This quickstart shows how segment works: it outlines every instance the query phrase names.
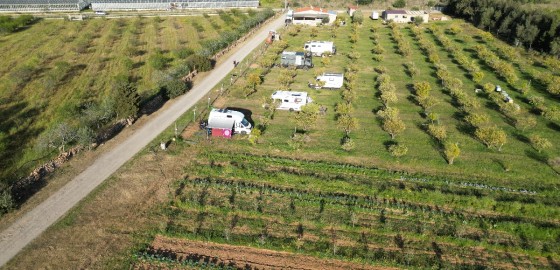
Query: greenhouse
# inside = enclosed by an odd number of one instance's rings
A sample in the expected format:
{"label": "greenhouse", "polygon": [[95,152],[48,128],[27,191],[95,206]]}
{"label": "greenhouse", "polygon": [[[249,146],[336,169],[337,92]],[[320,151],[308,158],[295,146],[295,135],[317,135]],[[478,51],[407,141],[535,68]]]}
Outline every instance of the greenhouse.
{"label": "greenhouse", "polygon": [[253,0],[240,1],[236,0],[93,0],[91,3],[91,8],[96,11],[100,10],[104,11],[109,10],[163,10],[186,9],[194,9],[198,8],[203,9],[228,8],[244,8],[259,7],[259,0]]}
{"label": "greenhouse", "polygon": [[0,0],[0,11],[19,12],[38,12],[61,11],[79,11],[85,8],[89,5],[89,1],[79,0]]}

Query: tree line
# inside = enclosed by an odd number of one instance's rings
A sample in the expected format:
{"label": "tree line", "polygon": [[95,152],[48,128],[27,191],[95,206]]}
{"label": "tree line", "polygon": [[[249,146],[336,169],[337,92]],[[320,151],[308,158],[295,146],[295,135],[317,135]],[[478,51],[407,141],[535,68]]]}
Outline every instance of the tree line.
{"label": "tree line", "polygon": [[14,17],[16,18],[9,16],[0,16],[0,34],[7,33],[12,33],[31,24],[36,21],[36,20],[37,19],[30,15],[20,15],[22,16]]}
{"label": "tree line", "polygon": [[519,46],[521,45],[528,49],[532,49],[555,55],[560,55],[560,19],[558,15],[541,9],[532,9],[522,5],[519,1],[505,0],[448,0],[446,12],[458,17],[464,18],[483,30],[492,32],[501,39]]}

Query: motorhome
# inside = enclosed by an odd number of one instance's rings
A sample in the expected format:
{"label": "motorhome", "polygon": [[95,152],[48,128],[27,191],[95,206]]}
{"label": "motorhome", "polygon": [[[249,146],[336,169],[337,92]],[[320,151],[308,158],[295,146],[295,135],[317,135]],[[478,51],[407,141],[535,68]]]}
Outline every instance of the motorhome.
{"label": "motorhome", "polygon": [[339,89],[343,86],[344,80],[344,75],[341,73],[323,73],[323,74],[316,77],[316,82],[314,83],[309,83],[309,87],[317,89],[325,88],[328,89]]}
{"label": "motorhome", "polygon": [[307,51],[311,52],[314,56],[332,55],[336,54],[336,47],[332,41],[309,41],[304,44],[304,50]]}
{"label": "motorhome", "polygon": [[308,96],[307,92],[285,91],[276,91],[272,94],[271,98],[276,101],[280,101],[277,109],[282,110],[296,111],[300,111],[302,106],[312,102],[313,100]]}
{"label": "motorhome", "polygon": [[212,109],[209,114],[207,123],[206,128],[211,135],[214,136],[231,137],[232,134],[250,134],[252,129],[251,123],[246,119],[244,114],[238,111],[231,110],[225,109]]}
{"label": "motorhome", "polygon": [[281,56],[281,66],[286,67],[292,67],[308,69],[313,67],[312,58],[311,53],[307,52],[292,52],[284,51]]}

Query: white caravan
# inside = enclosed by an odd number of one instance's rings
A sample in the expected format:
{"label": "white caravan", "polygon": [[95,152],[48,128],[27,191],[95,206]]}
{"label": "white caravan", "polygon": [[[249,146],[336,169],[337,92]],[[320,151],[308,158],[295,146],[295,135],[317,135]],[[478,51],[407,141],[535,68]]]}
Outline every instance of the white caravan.
{"label": "white caravan", "polygon": [[[344,81],[344,75],[341,73],[324,73],[321,75],[316,77],[316,81],[315,83],[311,83],[308,85],[312,88],[319,89],[323,88],[332,89],[338,89],[342,88]],[[322,85],[318,82],[322,82],[323,85]]]}
{"label": "white caravan", "polygon": [[379,12],[375,11],[372,11],[372,13],[370,17],[372,20],[378,20],[379,18]]}
{"label": "white caravan", "polygon": [[308,96],[307,92],[283,91],[276,91],[272,94],[271,98],[276,101],[281,101],[277,109],[282,110],[296,111],[300,111],[302,106],[312,102],[312,99]]}
{"label": "white caravan", "polygon": [[309,51],[315,56],[322,56],[325,54],[330,56],[336,53],[336,46],[334,46],[334,42],[330,41],[309,41],[304,44],[304,49],[305,51]]}
{"label": "white caravan", "polygon": [[252,125],[248,122],[243,113],[237,111],[225,109],[212,109],[209,114],[208,121],[206,128],[209,129],[227,129],[231,130],[235,134],[250,134],[252,129]]}

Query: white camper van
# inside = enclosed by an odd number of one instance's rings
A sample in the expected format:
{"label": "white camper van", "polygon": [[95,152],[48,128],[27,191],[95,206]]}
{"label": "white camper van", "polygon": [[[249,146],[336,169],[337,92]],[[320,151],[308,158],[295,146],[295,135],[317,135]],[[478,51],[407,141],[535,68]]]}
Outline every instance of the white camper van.
{"label": "white camper van", "polygon": [[330,55],[332,55],[336,53],[336,48],[333,41],[309,41],[304,44],[304,49],[305,51],[309,51],[315,56],[323,56],[323,54]]}
{"label": "white camper van", "polygon": [[276,91],[271,95],[272,99],[280,101],[280,103],[277,109],[282,110],[296,111],[300,111],[302,106],[312,102],[312,99],[308,96],[307,92],[283,91]]}
{"label": "white camper van", "polygon": [[[310,82],[309,87],[317,89],[325,88],[330,89],[339,89],[343,86],[344,80],[344,75],[341,73],[324,73],[321,75],[316,77],[316,81],[315,83],[311,83]],[[319,82],[323,82],[323,85],[319,84]]]}
{"label": "white camper van", "polygon": [[[232,133],[235,134],[250,134],[252,129],[252,125],[248,122],[243,113],[237,111],[225,109],[212,109],[209,114],[208,121],[206,128],[214,133],[214,129],[219,130],[229,130],[229,137]],[[223,136],[228,137],[225,131]]]}

